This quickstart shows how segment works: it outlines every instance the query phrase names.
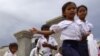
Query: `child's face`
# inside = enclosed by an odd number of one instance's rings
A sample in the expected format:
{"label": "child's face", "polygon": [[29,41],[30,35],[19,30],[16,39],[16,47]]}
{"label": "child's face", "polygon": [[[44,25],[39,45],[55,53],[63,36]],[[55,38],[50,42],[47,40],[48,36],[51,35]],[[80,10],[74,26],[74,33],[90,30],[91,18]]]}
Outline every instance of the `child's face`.
{"label": "child's face", "polygon": [[14,55],[15,51],[16,53],[18,49],[17,47],[14,47],[10,48],[10,50]]}
{"label": "child's face", "polygon": [[87,12],[86,8],[82,7],[80,7],[77,13],[77,14],[80,19],[84,20],[87,14]]}
{"label": "child's face", "polygon": [[[50,29],[46,28],[44,29],[42,30],[44,31],[48,31]],[[47,37],[50,35],[46,34],[43,36]]]}
{"label": "child's face", "polygon": [[74,18],[76,11],[76,6],[73,4],[69,4],[66,8],[64,14],[64,16],[68,17],[70,19],[74,19]]}

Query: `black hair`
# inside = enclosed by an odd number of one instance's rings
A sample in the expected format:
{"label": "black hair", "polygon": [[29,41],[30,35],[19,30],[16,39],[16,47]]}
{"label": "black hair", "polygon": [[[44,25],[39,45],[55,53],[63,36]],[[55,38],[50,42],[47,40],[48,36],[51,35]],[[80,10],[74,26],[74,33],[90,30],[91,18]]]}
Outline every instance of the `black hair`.
{"label": "black hair", "polygon": [[88,11],[88,9],[85,5],[81,5],[77,7],[77,13],[81,7],[83,7],[87,10],[85,11]]}
{"label": "black hair", "polygon": [[10,49],[14,47],[16,47],[18,50],[18,44],[16,43],[10,43],[9,48]]}
{"label": "black hair", "polygon": [[43,30],[48,29],[49,31],[50,25],[44,24],[43,26],[42,24],[41,30]]}
{"label": "black hair", "polygon": [[38,41],[38,37],[36,40],[35,38],[35,45],[36,45]]}
{"label": "black hair", "polygon": [[65,3],[62,7],[62,14],[65,18],[65,16],[63,15],[66,9],[70,4],[74,4],[75,6],[77,5],[73,2],[69,2]]}

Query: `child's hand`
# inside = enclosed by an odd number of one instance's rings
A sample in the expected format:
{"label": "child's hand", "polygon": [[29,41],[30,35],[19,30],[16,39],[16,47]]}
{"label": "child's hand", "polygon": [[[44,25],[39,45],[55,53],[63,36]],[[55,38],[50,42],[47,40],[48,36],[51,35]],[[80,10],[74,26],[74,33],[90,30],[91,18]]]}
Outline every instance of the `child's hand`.
{"label": "child's hand", "polygon": [[85,32],[87,33],[82,36],[82,41],[87,40],[87,38],[91,32]]}
{"label": "child's hand", "polygon": [[87,32],[86,35],[89,36],[91,32]]}
{"label": "child's hand", "polygon": [[35,28],[32,28],[32,30],[35,34],[36,33],[39,31]]}
{"label": "child's hand", "polygon": [[41,45],[44,47],[48,47],[51,46],[47,43],[45,42]]}
{"label": "child's hand", "polygon": [[39,31],[35,28],[31,28],[33,29],[28,30],[34,34],[38,32]]}

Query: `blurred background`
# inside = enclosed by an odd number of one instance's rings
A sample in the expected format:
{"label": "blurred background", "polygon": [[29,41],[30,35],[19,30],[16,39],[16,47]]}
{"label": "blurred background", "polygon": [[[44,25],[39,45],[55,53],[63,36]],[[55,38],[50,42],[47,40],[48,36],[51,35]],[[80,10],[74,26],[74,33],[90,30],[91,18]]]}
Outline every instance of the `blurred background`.
{"label": "blurred background", "polygon": [[100,33],[100,28],[99,24],[100,20],[99,17],[100,19],[100,0],[0,0],[0,46],[4,46],[7,45],[12,42],[16,42],[16,40],[14,36],[13,35],[14,33],[25,29],[26,30],[31,29],[29,28],[35,27],[39,29],[41,26],[42,25],[46,23],[46,21],[47,21],[61,15],[61,8],[63,4],[69,1],[72,1],[76,3],[77,5],[78,6],[82,4],[86,5],[88,7],[88,11],[87,20],[91,22],[94,26],[93,32],[95,39],[99,41],[100,39],[99,37]]}

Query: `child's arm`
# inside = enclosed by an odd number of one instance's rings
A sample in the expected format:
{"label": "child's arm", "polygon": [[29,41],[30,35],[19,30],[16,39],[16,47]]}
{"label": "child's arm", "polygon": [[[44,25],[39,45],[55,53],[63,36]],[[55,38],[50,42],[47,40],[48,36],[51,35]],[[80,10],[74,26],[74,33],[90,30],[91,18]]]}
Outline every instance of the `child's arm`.
{"label": "child's arm", "polygon": [[54,33],[55,32],[51,30],[50,32],[50,30],[46,31],[40,31],[35,28],[34,28],[30,30],[33,34],[37,34],[35,33],[39,34],[43,34],[50,35]]}
{"label": "child's arm", "polygon": [[57,50],[57,46],[53,46],[49,44],[49,47],[52,49]]}
{"label": "child's arm", "polygon": [[51,49],[57,50],[57,46],[54,46],[50,44],[46,43],[45,44],[44,42],[43,47],[49,47]]}
{"label": "child's arm", "polygon": [[91,33],[92,32],[87,32],[87,33],[82,35],[82,41],[86,40],[87,38]]}

